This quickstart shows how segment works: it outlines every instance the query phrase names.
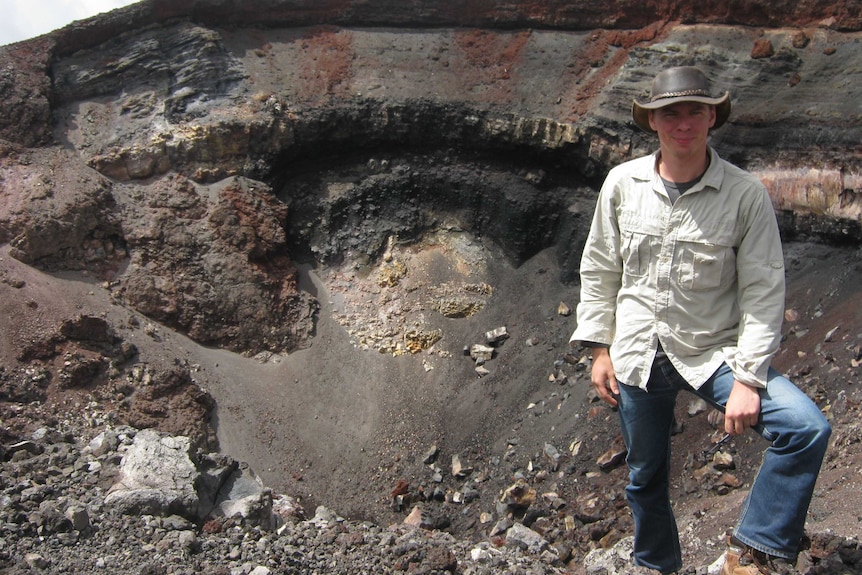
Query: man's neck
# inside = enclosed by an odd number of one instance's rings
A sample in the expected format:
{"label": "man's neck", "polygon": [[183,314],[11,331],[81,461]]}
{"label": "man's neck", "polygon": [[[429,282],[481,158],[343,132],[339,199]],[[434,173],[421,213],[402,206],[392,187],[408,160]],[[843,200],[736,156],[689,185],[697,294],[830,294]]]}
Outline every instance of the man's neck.
{"label": "man's neck", "polygon": [[662,152],[659,156],[657,164],[657,169],[661,177],[672,182],[681,183],[689,182],[694,180],[701,176],[706,170],[709,164],[709,153],[707,148],[704,151],[694,155],[681,157]]}

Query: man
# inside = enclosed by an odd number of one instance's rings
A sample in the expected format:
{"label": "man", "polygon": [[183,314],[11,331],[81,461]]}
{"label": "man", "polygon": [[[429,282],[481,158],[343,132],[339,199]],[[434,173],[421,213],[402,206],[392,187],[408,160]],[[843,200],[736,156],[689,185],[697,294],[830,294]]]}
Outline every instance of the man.
{"label": "man", "polygon": [[784,277],[783,254],[773,207],[763,184],[751,175],[721,159],[707,143],[709,131],[722,125],[730,114],[730,93],[712,97],[708,78],[696,67],[677,67],[660,72],[652,83],[650,101],[633,104],[632,116],[639,128],[658,135],[659,151],[612,168],[600,192],[581,264],[581,299],[577,309],[578,325],[570,341],[592,347],[591,383],[604,401],[617,408],[628,452],[629,482],[625,492],[635,521],[634,562],[668,575],[681,567],[680,543],[669,499],[670,440],[677,392],[683,390],[696,394],[725,413],[725,431],[735,437],[751,427],[771,443],[730,540],[721,575],[769,574],[796,556],[809,504],[832,429],[813,401],[769,365],[778,348],[784,309]]}

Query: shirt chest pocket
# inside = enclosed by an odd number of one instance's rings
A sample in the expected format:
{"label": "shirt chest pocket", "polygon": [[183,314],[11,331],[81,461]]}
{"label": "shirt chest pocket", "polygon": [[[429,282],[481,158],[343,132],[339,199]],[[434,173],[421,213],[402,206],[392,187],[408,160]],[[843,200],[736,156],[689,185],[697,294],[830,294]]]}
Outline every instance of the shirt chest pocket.
{"label": "shirt chest pocket", "polygon": [[735,279],[735,255],[732,247],[713,244],[690,242],[680,243],[678,275],[678,284],[683,290],[698,291],[708,290],[725,287]]}
{"label": "shirt chest pocket", "polygon": [[622,261],[624,283],[626,278],[631,279],[648,277],[651,266],[661,250],[662,220],[661,215],[640,211],[627,211],[623,210],[619,217],[621,240],[620,250]]}
{"label": "shirt chest pocket", "polygon": [[652,243],[652,236],[644,233],[629,231],[623,231],[621,252],[623,267],[623,275],[632,278],[640,278],[648,275],[653,252]]}

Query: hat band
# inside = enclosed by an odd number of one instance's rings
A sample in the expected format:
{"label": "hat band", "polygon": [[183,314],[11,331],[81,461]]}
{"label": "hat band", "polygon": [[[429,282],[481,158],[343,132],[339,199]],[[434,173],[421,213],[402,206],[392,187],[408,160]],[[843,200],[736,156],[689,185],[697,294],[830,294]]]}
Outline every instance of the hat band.
{"label": "hat band", "polygon": [[668,92],[657,95],[652,97],[650,101],[654,102],[658,100],[669,98],[681,97],[690,96],[695,96],[710,97],[708,93],[703,90],[686,90],[684,91]]}

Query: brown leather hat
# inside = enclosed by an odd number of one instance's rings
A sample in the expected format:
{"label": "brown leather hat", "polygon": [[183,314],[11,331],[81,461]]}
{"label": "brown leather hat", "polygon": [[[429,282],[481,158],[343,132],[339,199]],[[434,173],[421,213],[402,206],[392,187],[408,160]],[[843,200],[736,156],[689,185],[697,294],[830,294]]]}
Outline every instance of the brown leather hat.
{"label": "brown leather hat", "polygon": [[649,102],[643,104],[633,101],[632,114],[634,122],[643,130],[650,133],[654,133],[649,124],[648,111],[653,110],[679,102],[690,101],[708,104],[716,107],[716,119],[713,130],[724,124],[729,116],[731,108],[730,93],[726,91],[723,96],[715,98],[710,95],[710,83],[707,77],[699,68],[691,66],[681,66],[667,69],[657,74],[652,83]]}

